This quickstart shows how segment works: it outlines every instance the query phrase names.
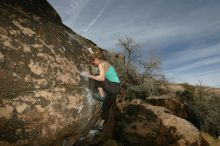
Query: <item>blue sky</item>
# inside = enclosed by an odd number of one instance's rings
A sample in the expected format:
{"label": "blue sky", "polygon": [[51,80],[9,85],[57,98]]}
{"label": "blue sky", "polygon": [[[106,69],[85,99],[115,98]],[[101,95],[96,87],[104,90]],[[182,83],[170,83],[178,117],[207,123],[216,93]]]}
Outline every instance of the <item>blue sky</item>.
{"label": "blue sky", "polygon": [[162,61],[162,71],[171,82],[187,82],[191,84],[197,84],[201,81],[203,85],[206,85],[214,87],[220,87],[220,0],[59,0],[48,0],[50,4],[54,7],[61,17],[64,24],[71,28],[75,32],[91,40],[101,47],[108,50],[118,51],[116,44],[119,36],[131,36],[136,42],[142,46],[140,51],[143,58],[149,58],[152,52],[160,57]]}

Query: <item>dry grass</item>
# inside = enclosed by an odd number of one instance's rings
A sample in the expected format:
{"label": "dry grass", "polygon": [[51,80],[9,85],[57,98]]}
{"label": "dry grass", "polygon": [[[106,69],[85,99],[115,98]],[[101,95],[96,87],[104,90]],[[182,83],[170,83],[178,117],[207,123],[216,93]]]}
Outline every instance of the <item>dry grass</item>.
{"label": "dry grass", "polygon": [[184,91],[184,87],[183,86],[179,84],[170,83],[167,85],[169,89],[173,92],[180,91]]}

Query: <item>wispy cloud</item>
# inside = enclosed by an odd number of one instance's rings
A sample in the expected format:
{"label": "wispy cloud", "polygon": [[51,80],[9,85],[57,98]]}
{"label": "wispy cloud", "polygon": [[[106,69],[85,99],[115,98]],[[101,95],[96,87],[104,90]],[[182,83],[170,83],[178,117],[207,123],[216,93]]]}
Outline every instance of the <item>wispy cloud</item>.
{"label": "wispy cloud", "polygon": [[193,71],[197,70],[201,71],[202,70],[198,70],[202,67],[204,67],[219,63],[220,65],[220,60],[219,55],[218,57],[212,58],[208,58],[203,60],[199,60],[199,61],[193,63],[189,63],[183,66],[175,68],[176,69],[168,70],[170,73],[175,73],[175,74],[183,72],[184,73]]}
{"label": "wispy cloud", "polygon": [[206,69],[206,70],[201,72],[201,70],[194,70],[189,72],[177,73],[174,74],[170,72],[167,75],[168,79],[173,82],[182,83],[186,83],[186,82],[191,84],[198,85],[200,82],[201,80],[202,85],[217,87],[220,87],[220,81],[219,77],[220,69],[217,67],[213,69]]}
{"label": "wispy cloud", "polygon": [[77,23],[77,20],[82,12],[84,11],[87,5],[90,1],[91,0],[70,0],[60,1],[48,0],[48,2],[52,4],[61,17],[63,21],[66,25],[71,27],[75,26],[75,23]]}
{"label": "wispy cloud", "polygon": [[88,25],[84,30],[84,33],[87,33],[89,30],[95,23],[102,15],[108,5],[110,1],[111,0],[107,0],[103,8],[99,11],[98,15],[96,15],[96,16]]}
{"label": "wispy cloud", "polygon": [[[149,57],[148,51],[151,50],[156,49],[162,59],[164,72],[169,77],[175,79],[174,81],[194,82],[194,83],[198,82],[198,77],[203,78],[206,84],[216,86],[220,81],[220,71],[216,68],[220,68],[220,64],[219,60],[220,56],[220,14],[220,1],[216,0],[208,1],[198,1],[186,0],[182,1],[170,0],[156,0],[120,0],[106,0],[104,3],[103,0],[93,0],[92,2],[89,0],[69,0],[62,3],[69,2],[69,6],[65,7],[61,4],[59,7],[64,23],[80,34],[90,39],[102,48],[109,49],[116,48],[115,44],[116,44],[119,35],[127,35],[133,37],[142,47],[142,57]],[[59,2],[53,1],[54,5]]]}
{"label": "wispy cloud", "polygon": [[202,84],[216,87],[220,87],[220,77],[220,43],[216,43],[218,44],[207,46],[202,46],[204,47],[198,46],[192,46],[186,49],[182,50],[179,51],[172,54],[168,55],[164,62],[166,65],[166,67],[164,67],[164,71],[167,76],[172,80],[170,81],[179,82],[187,82],[193,84],[198,84],[200,80],[201,82],[202,80]]}
{"label": "wispy cloud", "polygon": [[[213,63],[216,61],[220,61],[220,43],[217,44],[209,46],[196,46],[192,46],[186,49],[178,51],[178,52],[168,54],[167,56],[168,57],[163,60],[167,65],[167,67],[166,68],[170,70],[180,70],[187,69],[191,67],[196,67],[207,64],[209,62],[214,61]],[[173,61],[174,60],[176,61]]]}

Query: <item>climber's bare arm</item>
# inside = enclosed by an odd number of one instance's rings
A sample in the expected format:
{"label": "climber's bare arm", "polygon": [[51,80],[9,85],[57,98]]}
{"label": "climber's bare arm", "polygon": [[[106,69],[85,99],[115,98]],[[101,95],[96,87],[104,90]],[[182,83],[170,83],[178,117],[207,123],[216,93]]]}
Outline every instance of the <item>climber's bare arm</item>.
{"label": "climber's bare arm", "polygon": [[99,65],[99,69],[100,73],[99,75],[93,75],[88,72],[83,72],[82,75],[93,79],[99,81],[104,81],[105,79],[105,72],[104,63],[102,63]]}

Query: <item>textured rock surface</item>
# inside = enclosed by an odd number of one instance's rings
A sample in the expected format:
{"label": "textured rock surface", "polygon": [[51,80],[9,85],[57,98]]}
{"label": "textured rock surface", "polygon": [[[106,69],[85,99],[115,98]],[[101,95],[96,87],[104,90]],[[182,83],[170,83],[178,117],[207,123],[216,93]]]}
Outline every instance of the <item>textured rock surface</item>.
{"label": "textured rock surface", "polygon": [[0,100],[0,140],[2,145],[27,145],[36,146],[61,145],[63,141],[71,135],[69,141],[71,146],[84,132],[88,131],[95,121],[101,106],[95,102],[91,96],[91,91],[88,87],[88,81],[83,78],[77,73],[77,69],[90,69],[90,66],[86,66],[89,52],[86,48],[91,47],[95,48],[95,44],[88,40],[81,37],[62,24],[60,18],[57,14],[45,0],[29,0],[23,1],[11,0],[9,1],[1,0],[0,7]]}
{"label": "textured rock surface", "polygon": [[197,128],[187,121],[171,114],[170,111],[162,107],[154,106],[147,104],[142,103],[139,99],[135,101],[131,102],[133,104],[125,105],[127,104],[121,105],[121,109],[123,109],[123,114],[121,119],[118,123],[117,127],[122,134],[119,139],[128,145],[139,145],[150,146],[154,145],[161,146],[197,146],[201,145],[201,139],[200,134]]}
{"label": "textured rock surface", "polygon": [[164,107],[170,110],[173,114],[177,116],[185,119],[187,116],[187,106],[184,102],[177,98],[173,96],[169,95],[166,95],[162,96],[155,96],[149,97],[145,100],[149,103],[153,105],[158,106]]}
{"label": "textured rock surface", "polygon": [[57,23],[61,23],[61,19],[60,17],[51,5],[48,4],[47,0],[1,0],[1,4],[2,6],[5,5],[7,7],[10,3],[12,9],[16,8],[18,12],[22,13],[26,16],[29,15],[37,15],[43,17],[43,18]]}

